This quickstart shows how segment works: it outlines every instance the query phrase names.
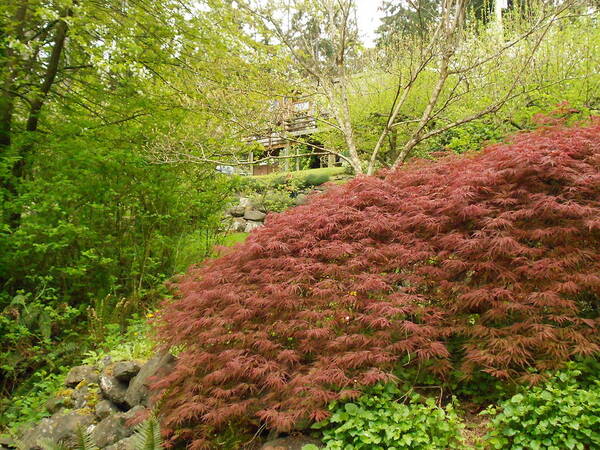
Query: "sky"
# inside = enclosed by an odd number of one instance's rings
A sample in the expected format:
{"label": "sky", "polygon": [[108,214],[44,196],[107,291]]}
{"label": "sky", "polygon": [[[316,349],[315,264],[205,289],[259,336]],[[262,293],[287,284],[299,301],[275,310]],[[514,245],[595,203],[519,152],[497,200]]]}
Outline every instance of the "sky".
{"label": "sky", "polygon": [[381,0],[356,0],[357,6],[357,16],[358,24],[363,40],[367,46],[374,46],[374,33],[379,24],[379,18],[381,14],[378,9],[381,4]]}

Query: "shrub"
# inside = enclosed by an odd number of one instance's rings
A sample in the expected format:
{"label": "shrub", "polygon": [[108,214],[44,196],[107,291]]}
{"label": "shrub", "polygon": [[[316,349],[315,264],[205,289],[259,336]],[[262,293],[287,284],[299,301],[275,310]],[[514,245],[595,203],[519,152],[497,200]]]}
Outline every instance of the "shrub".
{"label": "shrub", "polygon": [[[500,406],[500,410],[491,423],[492,430],[486,437],[487,444],[496,449],[515,449],[519,448],[536,449],[575,449],[600,448],[600,383],[597,379],[599,364],[594,364],[595,371],[588,375],[589,383],[587,387],[581,380],[582,373],[581,366],[571,363],[566,370],[560,372],[544,385],[516,395]],[[494,413],[497,409],[491,408],[487,413]]]}
{"label": "shrub", "polygon": [[166,345],[183,347],[174,370],[155,386],[168,392],[164,399],[164,431],[194,442],[194,449],[208,444],[205,438],[226,423],[289,430],[304,419],[319,421],[330,415],[326,407],[331,401],[361,396],[359,388],[393,380],[393,371],[401,364],[447,380],[458,372],[467,379],[482,371],[496,378],[535,382],[542,376],[527,369],[544,370],[557,367],[573,356],[591,354],[599,351],[600,265],[600,121],[589,126],[569,129],[548,128],[515,136],[510,144],[496,145],[473,157],[453,157],[442,161],[356,179],[343,186],[333,187],[310,203],[274,216],[233,251],[192,271],[178,283],[178,300],[165,302],[160,333]]}
{"label": "shrub", "polygon": [[398,449],[439,449],[464,448],[460,432],[462,426],[451,404],[444,408],[438,407],[434,398],[424,399],[417,394],[412,394],[406,404],[401,402],[406,396],[392,382],[384,385],[379,384],[370,389],[370,393],[360,397],[354,402],[334,402],[330,408],[332,415],[324,421],[314,425],[314,429],[324,429],[323,438],[327,449],[340,450],[348,448],[357,449],[387,450]]}
{"label": "shrub", "polygon": [[312,186],[318,186],[325,183],[330,180],[330,176],[325,173],[321,173],[323,174],[308,174],[304,180],[304,184],[309,187]]}
{"label": "shrub", "polygon": [[295,205],[295,200],[291,198],[288,192],[278,191],[269,191],[261,195],[254,195],[250,197],[254,205],[258,205],[266,211],[281,212]]}

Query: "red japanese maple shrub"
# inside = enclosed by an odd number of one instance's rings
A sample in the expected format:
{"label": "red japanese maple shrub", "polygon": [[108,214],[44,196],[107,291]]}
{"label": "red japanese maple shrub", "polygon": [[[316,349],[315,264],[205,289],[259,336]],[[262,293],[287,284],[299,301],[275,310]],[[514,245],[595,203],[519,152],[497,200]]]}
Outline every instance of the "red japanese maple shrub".
{"label": "red japanese maple shrub", "polygon": [[528,368],[549,369],[575,356],[599,352],[600,264],[600,121],[586,127],[545,129],[515,136],[510,144],[493,146],[476,156],[455,158],[356,179],[286,213],[270,216],[266,225],[229,253],[192,271],[178,283],[179,299],[165,303],[160,333],[168,345],[183,348],[173,372],[156,384],[163,391],[164,427],[168,433],[193,442],[192,448],[203,448],[207,434],[229,422],[261,424],[287,431],[300,421],[326,418],[326,405],[334,399],[355,396],[361,387],[390,379],[397,364],[415,364],[443,378],[455,369],[470,375],[482,370],[495,377],[536,381]]}

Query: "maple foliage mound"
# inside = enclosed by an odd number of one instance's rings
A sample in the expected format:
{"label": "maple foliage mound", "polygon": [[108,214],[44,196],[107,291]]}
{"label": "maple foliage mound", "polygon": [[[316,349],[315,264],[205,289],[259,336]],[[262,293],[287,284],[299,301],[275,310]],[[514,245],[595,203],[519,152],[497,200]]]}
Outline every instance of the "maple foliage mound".
{"label": "maple foliage mound", "polygon": [[191,271],[177,284],[178,299],[165,303],[160,333],[167,345],[181,347],[175,370],[156,384],[166,394],[162,401],[165,431],[192,442],[192,448],[203,448],[209,433],[231,423],[261,425],[285,432],[305,420],[322,421],[327,415],[327,404],[335,399],[355,397],[361,387],[390,379],[397,365],[417,365],[443,379],[456,370],[468,376],[483,371],[497,378],[536,382],[537,374],[527,368],[551,369],[574,356],[599,352],[600,266],[600,121],[585,127],[544,129],[514,136],[509,144],[495,145],[473,157],[458,157],[355,179],[344,186],[334,187],[308,204],[268,218],[267,225],[251,234],[247,241],[221,257]]}

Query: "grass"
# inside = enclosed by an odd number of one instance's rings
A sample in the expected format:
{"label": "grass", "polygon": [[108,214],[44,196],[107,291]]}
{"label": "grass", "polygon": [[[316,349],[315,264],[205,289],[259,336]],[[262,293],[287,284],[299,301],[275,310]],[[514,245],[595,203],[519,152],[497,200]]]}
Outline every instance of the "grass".
{"label": "grass", "polygon": [[236,233],[232,233],[225,236],[221,245],[228,247],[234,246],[235,244],[239,243],[244,242],[247,237],[249,233],[242,232],[238,232]]}

